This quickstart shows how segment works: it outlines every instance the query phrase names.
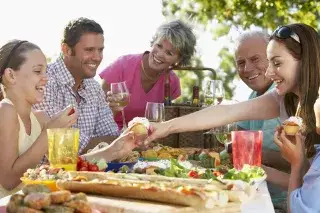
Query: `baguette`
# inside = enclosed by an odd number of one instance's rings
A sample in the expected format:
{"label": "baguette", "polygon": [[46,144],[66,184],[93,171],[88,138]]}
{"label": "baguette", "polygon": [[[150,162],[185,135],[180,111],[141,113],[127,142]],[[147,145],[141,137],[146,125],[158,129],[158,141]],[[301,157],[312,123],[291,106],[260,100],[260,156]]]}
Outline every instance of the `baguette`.
{"label": "baguette", "polygon": [[[58,188],[75,192],[82,192],[117,197],[129,198],[147,200],[186,206],[190,206],[198,208],[207,208],[211,209],[217,206],[225,206],[229,201],[228,191],[220,189],[213,184],[208,184],[196,182],[185,183],[177,178],[167,179],[169,178],[156,179],[147,175],[134,179],[131,174],[114,174],[85,172],[70,172],[70,180],[58,180],[56,184]],[[73,181],[78,176],[86,177],[86,180],[78,181]]]}
{"label": "baguette", "polygon": [[116,173],[94,172],[89,172],[85,171],[81,172],[74,171],[70,171],[68,172],[70,179],[83,176],[90,180],[95,179],[103,180],[118,179],[134,180],[153,181],[160,181],[173,182],[179,184],[184,184],[195,185],[200,186],[209,185],[215,189],[218,190],[227,190],[231,188],[231,186],[218,181],[203,179],[180,178],[174,177],[169,177],[157,175],[136,174],[134,173],[127,174],[121,173]]}

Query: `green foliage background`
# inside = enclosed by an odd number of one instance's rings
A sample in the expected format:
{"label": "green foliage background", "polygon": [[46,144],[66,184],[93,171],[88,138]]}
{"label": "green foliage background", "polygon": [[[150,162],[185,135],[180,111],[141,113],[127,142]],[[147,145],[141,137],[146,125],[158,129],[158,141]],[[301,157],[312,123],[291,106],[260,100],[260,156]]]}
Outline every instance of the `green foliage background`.
{"label": "green foliage background", "polygon": [[[320,1],[300,0],[292,0],[288,1],[278,0],[270,0],[266,1],[258,0],[172,0],[162,0],[162,11],[164,16],[172,18],[172,17],[188,19],[199,25],[204,29],[212,32],[212,39],[218,39],[219,37],[228,35],[231,27],[235,27],[240,31],[250,29],[251,26],[259,27],[270,32],[280,25],[288,24],[298,22],[305,23],[320,31]],[[233,94],[234,86],[232,82],[236,76],[235,66],[233,58],[233,54],[226,46],[219,51],[220,65],[216,69],[218,78],[223,79],[226,92],[226,98],[232,98]],[[182,96],[179,101],[186,101],[191,99],[193,85],[197,84],[201,85],[203,80],[208,75],[205,73],[199,73],[193,74],[189,72],[177,72],[181,80],[181,84],[183,88]],[[202,66],[201,59],[199,56],[195,58],[193,66]]]}

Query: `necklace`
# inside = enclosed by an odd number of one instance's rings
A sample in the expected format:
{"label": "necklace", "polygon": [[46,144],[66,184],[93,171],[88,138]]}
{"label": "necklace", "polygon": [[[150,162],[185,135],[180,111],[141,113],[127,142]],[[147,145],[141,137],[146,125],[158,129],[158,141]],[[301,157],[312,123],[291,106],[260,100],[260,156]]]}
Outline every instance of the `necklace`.
{"label": "necklace", "polygon": [[157,81],[157,79],[163,72],[157,74],[157,77],[156,75],[155,79],[149,76],[146,72],[143,64],[143,60],[141,60],[141,66],[144,74],[148,79],[152,81],[152,82]]}

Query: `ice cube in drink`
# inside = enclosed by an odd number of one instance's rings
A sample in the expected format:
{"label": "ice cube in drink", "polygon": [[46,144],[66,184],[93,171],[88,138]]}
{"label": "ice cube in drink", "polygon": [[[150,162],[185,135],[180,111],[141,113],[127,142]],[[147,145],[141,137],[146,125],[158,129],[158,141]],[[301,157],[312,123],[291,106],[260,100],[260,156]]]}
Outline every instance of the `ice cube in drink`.
{"label": "ice cube in drink", "polygon": [[47,129],[48,138],[49,158],[50,166],[56,168],[63,168],[66,170],[76,171],[77,160],[79,145],[79,129],[75,128],[58,128],[56,129]]}

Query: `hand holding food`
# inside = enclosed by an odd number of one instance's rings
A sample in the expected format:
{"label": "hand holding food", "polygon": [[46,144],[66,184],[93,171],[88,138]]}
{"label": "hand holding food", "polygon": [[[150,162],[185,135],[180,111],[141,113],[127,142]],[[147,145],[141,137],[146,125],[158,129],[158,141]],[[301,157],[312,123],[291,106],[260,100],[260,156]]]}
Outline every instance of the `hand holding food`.
{"label": "hand holding food", "polygon": [[274,137],[274,141],[279,147],[282,155],[291,165],[292,166],[302,166],[306,159],[305,146],[304,141],[302,136],[299,132],[295,134],[295,138],[294,139],[292,138],[291,140],[295,139],[295,143],[289,140],[286,136],[284,129],[280,132],[278,129],[275,133]]}
{"label": "hand holding food", "polygon": [[111,146],[113,150],[118,153],[118,158],[121,158],[128,155],[132,150],[140,145],[139,141],[136,138],[133,132],[134,131],[127,131],[122,134],[114,141],[110,144],[110,148]]}
{"label": "hand holding food", "polygon": [[148,119],[141,117],[136,117],[128,123],[128,130],[134,132],[137,141],[143,141],[147,138],[149,130],[150,123],[149,123]]}
{"label": "hand holding food", "polygon": [[54,128],[65,128],[70,127],[74,124],[76,123],[78,117],[78,113],[77,113],[72,105],[69,105],[68,107],[54,115],[46,125],[47,127],[47,129]]}
{"label": "hand holding food", "polygon": [[165,122],[161,122],[163,123],[151,123],[149,128],[149,132],[150,132],[148,137],[145,141],[145,144],[148,144],[153,141],[160,138],[163,138],[169,135],[170,133],[168,124]]}

